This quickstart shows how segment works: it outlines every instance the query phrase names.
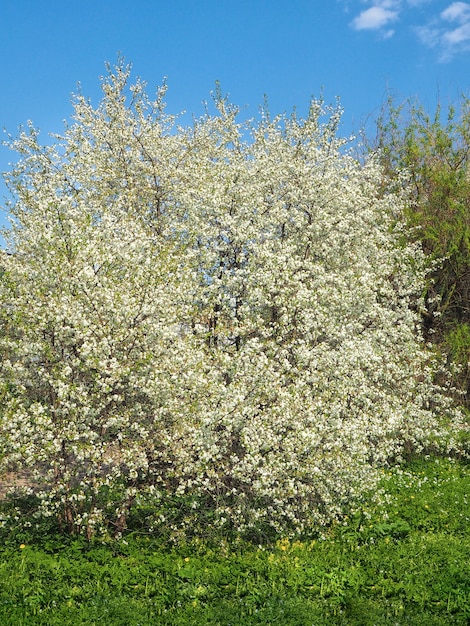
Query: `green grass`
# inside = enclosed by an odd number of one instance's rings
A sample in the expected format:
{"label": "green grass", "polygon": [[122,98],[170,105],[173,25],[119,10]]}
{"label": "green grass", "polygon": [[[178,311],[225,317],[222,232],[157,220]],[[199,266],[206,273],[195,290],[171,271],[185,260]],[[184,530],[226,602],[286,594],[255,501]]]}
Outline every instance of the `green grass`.
{"label": "green grass", "polygon": [[295,542],[280,539],[275,545],[261,546],[213,539],[169,547],[162,539],[131,532],[123,541],[106,543],[65,537],[45,528],[3,528],[0,532],[0,622],[3,626],[40,625],[48,626],[85,625],[125,626],[164,625],[315,625],[467,625],[470,621],[470,510],[468,504],[470,481],[470,466],[461,460],[429,459],[412,462],[403,473],[395,473],[383,480],[391,496],[385,507],[369,509],[326,531],[324,537]]}

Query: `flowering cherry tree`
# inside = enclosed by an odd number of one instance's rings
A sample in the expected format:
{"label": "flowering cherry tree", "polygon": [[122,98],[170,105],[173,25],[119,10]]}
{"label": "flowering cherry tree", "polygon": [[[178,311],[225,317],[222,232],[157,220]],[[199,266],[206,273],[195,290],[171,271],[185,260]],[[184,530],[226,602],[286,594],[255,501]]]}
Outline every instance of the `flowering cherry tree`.
{"label": "flowering cherry tree", "polygon": [[[201,524],[210,510],[212,524],[249,532],[270,528],[280,532],[302,532],[313,524],[325,524],[376,487],[381,467],[401,459],[404,453],[436,445],[451,445],[458,419],[447,404],[444,392],[431,383],[434,365],[418,331],[425,267],[419,248],[405,243],[400,219],[405,200],[404,192],[385,184],[383,171],[374,156],[362,165],[348,151],[348,142],[337,137],[341,111],[314,100],[307,118],[262,115],[260,121],[240,123],[237,109],[217,94],[216,111],[183,128],[164,110],[164,87],[150,100],[141,81],[129,86],[130,68],[121,62],[102,79],[103,98],[97,109],[81,95],[74,99],[74,118],[52,145],[43,146],[31,125],[11,145],[22,156],[7,178],[16,199],[10,208],[12,227],[6,234],[10,250],[2,255],[2,414],[0,422],[3,469],[28,469],[39,514],[55,515],[68,531],[92,534],[98,529],[124,530],[128,513],[137,503],[152,502],[158,514],[153,522],[178,529]],[[180,515],[172,518],[167,512],[176,502]]]}

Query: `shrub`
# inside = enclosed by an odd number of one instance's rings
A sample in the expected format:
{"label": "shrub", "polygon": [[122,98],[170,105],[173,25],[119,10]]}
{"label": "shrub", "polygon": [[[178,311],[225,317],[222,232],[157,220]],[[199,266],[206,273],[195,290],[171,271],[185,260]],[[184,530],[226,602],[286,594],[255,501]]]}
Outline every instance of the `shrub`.
{"label": "shrub", "polygon": [[4,469],[27,468],[40,515],[55,515],[70,532],[123,531],[129,510],[138,503],[155,503],[156,526],[201,530],[206,521],[244,533],[266,531],[301,532],[313,524],[325,524],[378,484],[378,467],[448,438],[458,426],[441,389],[431,382],[436,369],[419,333],[425,270],[424,257],[418,246],[403,243],[402,215],[405,196],[396,185],[383,189],[383,170],[377,157],[360,164],[337,135],[341,111],[314,100],[307,118],[262,115],[259,122],[239,122],[237,109],[217,92],[214,110],[184,129],[164,111],[164,87],[151,102],[141,81],[129,87],[130,68],[121,62],[102,80],[103,100],[96,109],[82,96],[75,97],[73,120],[50,146],[42,146],[32,125],[11,143],[22,157],[7,179],[17,198],[11,207],[12,227],[6,232],[11,254],[4,254],[1,287],[4,361],[1,373],[4,408],[1,423]]}
{"label": "shrub", "polygon": [[460,400],[468,409],[470,405],[469,379],[470,375],[470,335],[468,331],[470,323],[469,297],[470,293],[470,206],[469,202],[470,194],[470,101],[463,96],[459,108],[449,107],[447,116],[440,105],[432,116],[419,103],[409,101],[397,106],[392,99],[386,104],[377,124],[377,135],[373,148],[380,148],[384,168],[392,178],[405,168],[410,181],[409,196],[405,211],[406,220],[411,227],[410,234],[412,239],[419,242],[433,267],[426,288],[427,311],[423,318],[423,329],[426,337],[446,356],[453,371],[453,383],[460,393]]}

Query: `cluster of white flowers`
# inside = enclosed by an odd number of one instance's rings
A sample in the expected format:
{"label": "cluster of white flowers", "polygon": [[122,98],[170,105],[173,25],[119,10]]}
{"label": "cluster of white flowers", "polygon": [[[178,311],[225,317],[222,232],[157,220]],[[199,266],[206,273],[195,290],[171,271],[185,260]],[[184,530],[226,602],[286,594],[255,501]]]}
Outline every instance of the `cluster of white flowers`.
{"label": "cluster of white flowers", "polygon": [[17,200],[11,208],[10,254],[3,254],[1,286],[2,411],[0,422],[3,467],[29,468],[43,514],[55,514],[70,531],[93,532],[104,525],[122,532],[130,507],[147,499],[189,502],[184,518],[174,524],[195,523],[209,508],[214,523],[246,531],[267,527],[292,533],[327,522],[377,484],[379,466],[441,440],[456,427],[442,391],[432,384],[433,364],[419,334],[419,311],[425,271],[420,249],[404,243],[399,217],[405,200],[396,190],[384,189],[383,171],[374,157],[362,165],[348,152],[347,142],[336,137],[341,112],[314,100],[307,118],[262,115],[259,122],[238,123],[237,110],[218,97],[215,111],[183,129],[164,110],[164,88],[153,103],[139,81],[128,90],[129,68],[121,63],[103,79],[104,98],[96,110],[84,97],[76,97],[74,119],[52,146],[42,147],[32,126],[12,143],[22,157],[8,178]]}

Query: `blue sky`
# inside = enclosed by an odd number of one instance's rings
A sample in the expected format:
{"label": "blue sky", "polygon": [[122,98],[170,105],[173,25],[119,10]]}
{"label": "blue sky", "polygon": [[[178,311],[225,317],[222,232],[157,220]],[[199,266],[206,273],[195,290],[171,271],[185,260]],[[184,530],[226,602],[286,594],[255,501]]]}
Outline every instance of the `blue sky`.
{"label": "blue sky", "polygon": [[[256,115],[266,93],[272,113],[290,111],[295,105],[300,113],[306,113],[310,97],[322,94],[328,103],[339,97],[344,110],[343,134],[359,130],[366,121],[374,118],[389,92],[401,99],[415,96],[431,111],[439,98],[444,105],[457,102],[461,93],[469,95],[470,67],[470,3],[444,0],[64,0],[3,0],[0,4],[0,50],[2,60],[0,72],[0,126],[12,133],[29,119],[40,128],[45,142],[49,132],[61,132],[63,120],[71,115],[70,97],[80,82],[82,92],[96,103],[100,97],[99,76],[104,73],[104,61],[115,61],[119,52],[133,65],[134,72],[148,82],[150,92],[167,76],[169,113],[184,111],[198,116],[217,80],[235,104],[246,108],[250,116]],[[0,170],[5,171],[14,155],[5,148],[0,148]]]}

